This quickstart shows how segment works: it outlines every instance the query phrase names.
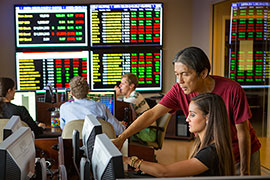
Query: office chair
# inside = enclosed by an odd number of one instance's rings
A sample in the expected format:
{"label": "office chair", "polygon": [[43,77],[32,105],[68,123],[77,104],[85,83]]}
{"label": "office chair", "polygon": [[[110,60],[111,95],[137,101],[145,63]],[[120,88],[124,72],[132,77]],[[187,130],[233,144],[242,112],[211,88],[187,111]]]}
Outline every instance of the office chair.
{"label": "office chair", "polygon": [[[65,125],[63,130],[62,133],[62,138],[65,139],[72,139],[73,130],[77,129],[78,130],[80,135],[80,139],[82,139],[82,130],[84,122],[84,120],[74,120],[69,122]],[[104,120],[100,119],[98,119],[102,126],[102,131],[111,139],[117,138],[116,137],[116,136],[113,126],[108,122]]]}
{"label": "office chair", "polygon": [[102,132],[106,134],[110,139],[114,139],[116,138],[116,134],[114,129],[111,123],[108,122],[104,120],[100,119],[98,119],[102,126]]}
{"label": "office chair", "polygon": [[[7,123],[10,119],[0,119],[0,144],[3,140],[3,130]],[[29,127],[24,121],[21,121],[22,125],[22,126]]]}
{"label": "office chair", "polygon": [[0,119],[0,142],[4,141],[3,140],[3,129],[9,120],[10,119]]}
{"label": "office chair", "polygon": [[162,116],[157,120],[156,119],[157,126],[149,126],[149,128],[153,128],[156,129],[156,133],[157,133],[156,137],[156,141],[154,142],[145,142],[143,143],[147,146],[153,147],[156,151],[157,150],[161,149],[164,141],[167,128],[169,122],[172,116],[170,113],[166,113],[166,114]]}
{"label": "office chair", "polygon": [[80,133],[79,132],[80,136],[80,139],[82,139],[82,135],[81,134],[84,122],[84,120],[75,120],[68,122],[64,127],[62,133],[62,138],[65,139],[72,139],[73,130],[75,130],[75,129],[79,131]]}

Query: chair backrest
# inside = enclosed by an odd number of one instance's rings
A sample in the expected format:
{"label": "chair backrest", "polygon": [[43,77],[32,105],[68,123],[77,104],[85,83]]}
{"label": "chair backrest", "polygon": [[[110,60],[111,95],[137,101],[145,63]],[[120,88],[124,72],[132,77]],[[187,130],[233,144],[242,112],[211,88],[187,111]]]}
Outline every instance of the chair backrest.
{"label": "chair backrest", "polygon": [[[0,119],[0,142],[4,141],[3,140],[3,130],[7,123],[10,119]],[[23,121],[21,121],[22,125],[26,127],[30,127]]]}
{"label": "chair backrest", "polygon": [[106,134],[110,139],[114,139],[116,138],[116,134],[114,129],[111,123],[108,122],[104,120],[100,119],[98,119],[102,126],[102,132]]}
{"label": "chair backrest", "polygon": [[75,130],[75,129],[79,131],[80,133],[80,140],[82,137],[82,130],[84,122],[84,120],[75,120],[68,122],[64,127],[62,133],[62,138],[65,139],[72,139],[73,130]]}
{"label": "chair backrest", "polygon": [[153,148],[157,150],[162,148],[163,143],[164,141],[167,128],[169,122],[172,116],[170,113],[167,113],[161,117],[160,118],[156,120],[157,126],[157,134],[156,141],[154,142],[147,142],[148,146],[152,146]]}
{"label": "chair backrest", "polygon": [[3,140],[3,129],[9,120],[10,119],[0,119],[0,142],[4,141]]}
{"label": "chair backrest", "polygon": [[[72,139],[73,130],[77,129],[80,133],[80,139],[82,139],[82,130],[84,122],[84,120],[75,120],[68,122],[64,127],[64,128],[62,132],[62,138],[65,139]],[[116,136],[113,126],[108,122],[104,120],[100,119],[98,119],[102,126],[102,131],[111,139],[117,138],[116,137]]]}
{"label": "chair backrest", "polygon": [[166,114],[159,118],[156,122],[157,122],[157,126],[163,130],[158,130],[157,140],[158,148],[159,149],[161,149],[164,141],[167,129],[168,124],[172,116],[172,114],[168,113],[166,113]]}

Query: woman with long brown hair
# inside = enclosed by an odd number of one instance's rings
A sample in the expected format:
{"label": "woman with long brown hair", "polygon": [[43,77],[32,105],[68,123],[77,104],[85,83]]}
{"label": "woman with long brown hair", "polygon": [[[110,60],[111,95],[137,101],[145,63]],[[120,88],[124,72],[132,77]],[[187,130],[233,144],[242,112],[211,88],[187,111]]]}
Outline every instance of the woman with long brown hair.
{"label": "woman with long brown hair", "polygon": [[141,160],[136,157],[124,157],[124,163],[128,164],[137,169],[142,171],[147,174],[158,177],[169,177],[192,176],[230,176],[235,174],[234,163],[230,133],[230,127],[228,121],[227,113],[225,105],[221,97],[212,93],[205,93],[192,98],[189,107],[189,113],[186,120],[189,125],[189,131],[196,134],[196,139],[194,144],[194,148],[188,160],[181,161],[166,165]]}

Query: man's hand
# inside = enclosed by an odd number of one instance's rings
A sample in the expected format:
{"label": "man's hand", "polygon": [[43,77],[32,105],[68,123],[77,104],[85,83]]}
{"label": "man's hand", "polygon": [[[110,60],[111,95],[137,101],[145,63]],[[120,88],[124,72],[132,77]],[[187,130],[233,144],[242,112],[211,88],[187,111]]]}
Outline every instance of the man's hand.
{"label": "man's hand", "polygon": [[121,94],[121,89],[117,86],[115,86],[114,89],[116,92],[116,96],[122,95]]}
{"label": "man's hand", "polygon": [[116,147],[120,150],[121,150],[124,142],[125,142],[125,138],[121,137],[121,135],[119,135],[118,138],[112,140],[112,141]]}

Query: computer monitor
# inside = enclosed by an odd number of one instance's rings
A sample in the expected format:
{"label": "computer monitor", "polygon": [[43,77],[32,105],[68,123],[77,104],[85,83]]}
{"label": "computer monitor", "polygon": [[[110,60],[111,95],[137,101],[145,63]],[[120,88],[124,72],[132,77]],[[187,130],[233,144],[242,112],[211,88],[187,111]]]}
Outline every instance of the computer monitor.
{"label": "computer monitor", "polygon": [[95,140],[97,134],[101,134],[102,132],[102,128],[100,122],[92,115],[90,114],[86,116],[85,119],[82,131],[82,141],[83,145],[86,155],[86,156],[90,161],[92,156],[93,150],[93,148]]}
{"label": "computer monitor", "polygon": [[[115,116],[115,110],[116,98],[115,91],[92,91],[88,93],[87,98],[90,100],[92,100],[100,102],[105,104],[111,112],[113,116],[114,114]],[[73,99],[73,98],[70,93],[70,91],[67,91],[67,96],[69,101],[72,101]]]}
{"label": "computer monitor", "polygon": [[16,115],[12,116],[3,129],[3,140],[4,140],[8,137],[13,133],[19,129],[20,127],[24,127],[23,126],[22,124],[19,116],[14,116]]}
{"label": "computer monitor", "polygon": [[36,112],[37,114],[36,107],[36,92],[34,91],[28,91],[16,90],[16,92],[14,98],[11,102],[12,103],[16,105],[23,106],[27,109],[30,115],[35,122],[37,117]]}
{"label": "computer monitor", "polygon": [[29,179],[34,175],[35,171],[35,157],[36,153],[35,151],[34,138],[31,129],[28,127],[21,127],[15,132],[1,143],[0,146],[0,175],[1,179]]}
{"label": "computer monitor", "polygon": [[89,74],[88,76],[88,71],[89,51],[62,51],[54,52],[50,51],[42,52],[44,51],[35,52],[16,52],[16,75],[17,89],[22,90],[43,90],[45,93],[45,88],[49,85],[51,85],[53,89],[57,88],[58,92],[61,90],[63,91],[65,88],[69,88],[69,83],[71,78],[78,75],[84,77],[87,81]]}
{"label": "computer monitor", "polygon": [[87,9],[88,9],[86,5],[15,5],[15,24],[16,46],[18,48],[23,48],[62,47],[87,47],[88,43],[88,16]]}
{"label": "computer monitor", "polygon": [[136,88],[137,91],[157,92],[162,90],[162,79],[163,75],[162,68],[163,68],[162,61],[162,50],[158,48],[148,47],[149,48],[131,48],[112,49],[114,48],[106,49],[95,49],[90,52],[90,72],[89,70],[90,77],[89,81],[91,86],[91,91],[110,91],[114,90],[115,85],[119,85],[124,74],[129,73],[135,74],[138,78],[138,84],[139,84]]}
{"label": "computer monitor", "polygon": [[90,4],[90,46],[95,48],[95,47],[130,46],[162,46],[163,10],[163,3],[130,3],[128,4]]}
{"label": "computer monitor", "polygon": [[111,179],[124,178],[124,172],[122,156],[121,152],[120,152],[107,136],[106,134],[100,134],[96,136],[94,147],[91,164],[92,164],[92,168],[94,179],[102,180]]}
{"label": "computer monitor", "polygon": [[115,108],[116,98],[115,91],[102,91],[104,92],[98,91],[90,91],[88,94],[88,99],[89,99],[100,102],[104,103],[108,108],[111,111],[112,115],[115,115]]}

